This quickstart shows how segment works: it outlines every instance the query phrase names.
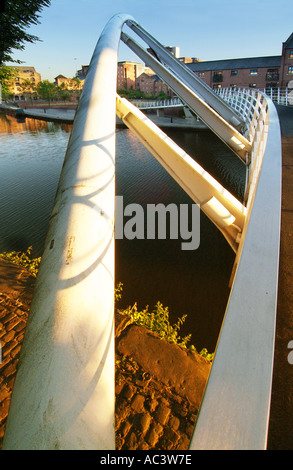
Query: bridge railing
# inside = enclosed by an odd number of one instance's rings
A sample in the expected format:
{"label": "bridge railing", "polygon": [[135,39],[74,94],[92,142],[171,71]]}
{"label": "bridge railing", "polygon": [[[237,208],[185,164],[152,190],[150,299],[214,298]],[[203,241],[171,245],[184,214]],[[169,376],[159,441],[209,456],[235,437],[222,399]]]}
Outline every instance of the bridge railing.
{"label": "bridge railing", "polygon": [[156,108],[177,107],[183,106],[183,105],[182,101],[178,98],[172,98],[174,99],[154,100],[145,101],[137,100],[132,100],[132,103],[136,105],[137,107],[141,109]]}
{"label": "bridge railing", "polygon": [[248,211],[245,225],[238,252],[236,254],[232,276],[231,291],[216,351],[215,358],[191,444],[191,449],[265,449],[267,442],[273,367],[278,281],[280,237],[281,197],[281,135],[278,115],[275,107],[270,98],[258,93],[242,90],[240,94],[226,92],[221,95],[247,119],[247,131],[252,141],[252,154],[248,163],[249,172],[246,201]]}
{"label": "bridge railing", "polygon": [[216,91],[243,118],[245,122],[244,134],[251,143],[251,151],[248,156],[247,163],[246,180],[246,190],[244,200],[247,204],[250,197],[251,200],[254,191],[251,187],[256,184],[258,177],[266,145],[266,138],[269,125],[268,118],[268,97],[259,91],[254,89],[246,88],[235,90],[229,88]]}
{"label": "bridge railing", "polygon": [[[216,90],[217,94],[222,97],[229,102],[237,102],[240,98],[241,92],[252,97],[257,95],[260,92],[265,95],[269,97],[274,103],[287,106],[293,106],[293,90],[290,88],[281,89],[283,88],[275,88],[271,87],[258,90],[253,88],[236,88],[238,89],[230,88],[223,88]],[[240,106],[240,102],[239,102],[237,106]],[[241,106],[239,109],[241,113]],[[231,98],[234,97],[234,99]]]}
{"label": "bridge railing", "polygon": [[253,89],[238,89],[236,90],[232,88],[222,88],[217,90],[216,89],[216,94],[220,96],[240,115],[241,115],[244,120],[245,124],[244,133],[247,134],[247,131],[250,125],[250,123],[253,117],[257,99],[259,95],[259,92]]}
{"label": "bridge railing", "polygon": [[[115,385],[114,374],[114,298],[115,276],[114,251],[115,215],[115,112],[129,127],[222,232],[236,253],[230,295],[209,379],[193,437],[190,444],[190,449],[262,449],[266,447],[271,390],[278,276],[281,193],[281,145],[278,115],[272,101],[264,95],[229,97],[229,104],[197,80],[129,15],[120,14],[113,17],[105,27],[95,48],[78,107],[60,178],[32,303],[10,407],[3,449],[115,449],[114,422]],[[248,193],[245,205],[236,199],[131,103],[116,96],[117,61],[120,37],[170,86],[180,99],[202,119],[249,168],[247,187]],[[161,62],[154,58],[121,31],[125,23],[154,49]]]}
{"label": "bridge railing", "polygon": [[275,88],[271,87],[273,88],[266,88],[262,90],[274,103],[287,106],[293,106],[293,90],[289,88],[283,89],[279,88]]}

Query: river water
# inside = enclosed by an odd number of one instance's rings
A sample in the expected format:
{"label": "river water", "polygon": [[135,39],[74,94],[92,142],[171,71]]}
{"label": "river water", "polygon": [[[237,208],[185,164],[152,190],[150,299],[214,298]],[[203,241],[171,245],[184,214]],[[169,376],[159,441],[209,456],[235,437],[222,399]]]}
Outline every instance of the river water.
{"label": "river water", "polygon": [[[127,306],[137,302],[139,309],[147,305],[151,308],[159,301],[169,308],[171,322],[176,322],[178,317],[188,314],[182,329],[182,334],[192,334],[191,342],[198,350],[205,346],[211,353],[215,347],[229,294],[228,283],[235,256],[223,237],[202,212],[200,218],[200,244],[198,249],[193,251],[182,251],[180,240],[116,240],[116,282],[123,282],[123,294],[120,306]],[[70,125],[27,119],[22,124],[10,116],[0,115],[0,252],[11,250],[25,250],[29,246],[33,246],[35,256],[41,255],[64,157],[71,129]],[[142,205],[159,203],[192,204],[191,200],[128,129],[118,129],[116,136],[116,195],[123,195],[124,204],[135,203]],[[245,175],[244,165],[211,131],[201,131],[172,129],[165,132],[231,192],[241,200],[243,194]]]}

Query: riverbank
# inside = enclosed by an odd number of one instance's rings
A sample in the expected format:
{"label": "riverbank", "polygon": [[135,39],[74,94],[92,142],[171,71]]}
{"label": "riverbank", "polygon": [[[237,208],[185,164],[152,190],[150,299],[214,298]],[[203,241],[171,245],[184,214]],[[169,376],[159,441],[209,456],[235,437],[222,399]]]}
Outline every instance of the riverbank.
{"label": "riverbank", "polygon": [[[115,319],[116,375],[115,391],[116,395],[116,407],[115,422],[117,450],[148,450],[152,449],[163,450],[187,450],[196,421],[202,397],[211,366],[210,362],[196,353],[183,349],[176,345],[162,340],[154,333],[141,326],[135,325],[130,317],[116,312]],[[3,440],[18,363],[33,292],[35,280],[26,270],[0,258],[0,341],[2,348],[2,360],[0,367],[0,448]]]}
{"label": "riverbank", "polygon": [[[62,123],[73,124],[76,112],[76,109],[64,108],[29,108],[31,107],[23,108],[5,108],[0,106],[3,112],[10,113],[20,119],[31,118]],[[208,127],[203,122],[192,117],[183,118],[176,115],[171,115],[159,116],[150,113],[146,115],[157,125],[161,128],[167,129],[170,128],[190,129],[203,130],[208,130]],[[116,124],[117,128],[126,128],[126,125],[116,116]]]}

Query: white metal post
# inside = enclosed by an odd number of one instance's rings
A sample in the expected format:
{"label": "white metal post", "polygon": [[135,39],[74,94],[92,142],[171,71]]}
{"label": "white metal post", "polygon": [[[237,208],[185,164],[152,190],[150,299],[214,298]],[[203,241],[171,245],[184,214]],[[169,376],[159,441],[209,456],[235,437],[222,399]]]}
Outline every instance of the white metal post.
{"label": "white metal post", "polygon": [[115,149],[117,52],[122,27],[129,15],[115,15],[105,27],[95,49],[85,83],[65,159],[45,246],[22,350],[9,413],[3,449],[115,449],[114,420],[114,337],[113,332],[114,252]]}

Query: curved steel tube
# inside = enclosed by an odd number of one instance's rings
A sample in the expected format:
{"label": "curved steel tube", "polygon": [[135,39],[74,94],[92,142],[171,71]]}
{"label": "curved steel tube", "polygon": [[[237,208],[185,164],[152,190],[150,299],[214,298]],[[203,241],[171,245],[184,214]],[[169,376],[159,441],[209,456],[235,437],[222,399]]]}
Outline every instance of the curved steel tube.
{"label": "curved steel tube", "polygon": [[117,15],[109,21],[102,33],[94,51],[80,101],[68,147],[51,218],[23,345],[8,418],[3,449],[115,449],[114,420],[114,347],[113,324],[114,302],[114,208],[115,186],[115,149],[117,52],[122,28],[129,15]]}

